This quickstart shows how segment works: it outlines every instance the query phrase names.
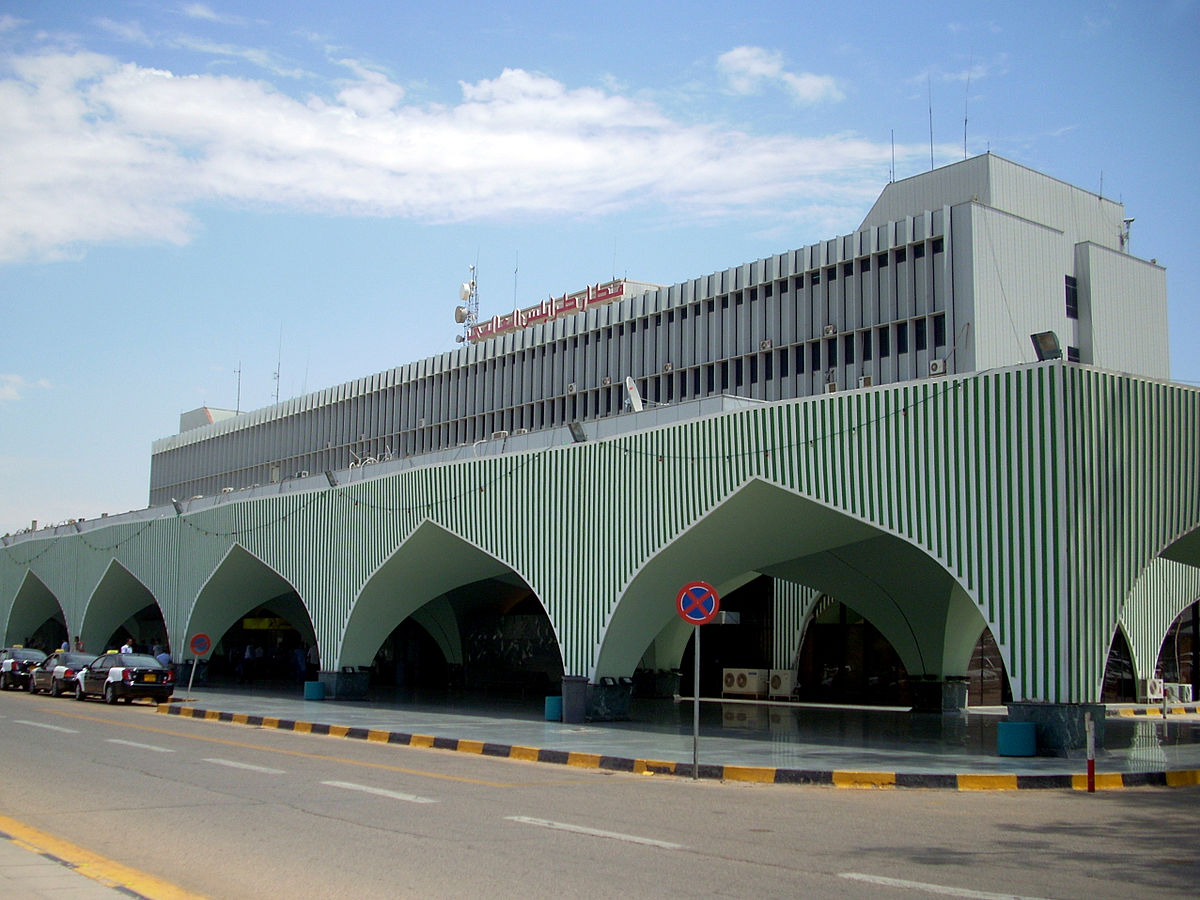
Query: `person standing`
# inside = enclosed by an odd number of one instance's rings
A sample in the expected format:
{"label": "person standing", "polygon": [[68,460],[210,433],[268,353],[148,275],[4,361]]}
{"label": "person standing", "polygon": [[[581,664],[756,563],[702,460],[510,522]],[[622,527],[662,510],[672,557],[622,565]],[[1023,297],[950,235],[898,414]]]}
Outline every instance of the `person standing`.
{"label": "person standing", "polygon": [[134,644],[132,636],[128,636],[120,649],[120,653],[134,653]]}

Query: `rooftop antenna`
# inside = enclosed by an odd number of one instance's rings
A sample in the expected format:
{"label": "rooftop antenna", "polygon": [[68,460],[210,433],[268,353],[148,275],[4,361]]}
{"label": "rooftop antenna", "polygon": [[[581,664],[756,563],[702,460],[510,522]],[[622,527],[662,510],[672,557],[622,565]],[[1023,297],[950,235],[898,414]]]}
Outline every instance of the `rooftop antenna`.
{"label": "rooftop antenna", "polygon": [[895,154],[894,131],[894,127],[891,131],[891,159],[890,182],[895,182]]}
{"label": "rooftop antenna", "polygon": [[465,343],[470,336],[471,330],[478,321],[479,306],[476,275],[477,269],[476,265],[471,265],[469,269],[470,273],[470,281],[461,284],[459,293],[461,304],[455,307],[454,318],[455,322],[463,326],[463,333],[456,335],[455,340],[459,343]]}
{"label": "rooftop antenna", "polygon": [[277,355],[277,365],[273,377],[275,382],[274,399],[275,404],[279,404],[280,390],[281,356],[282,350],[282,339],[283,325],[281,321]]}
{"label": "rooftop antenna", "polygon": [[966,89],[964,95],[964,127],[963,150],[963,158],[967,159],[967,137],[968,115],[969,91],[971,75],[971,71],[973,67],[973,51],[971,52],[966,80]]}
{"label": "rooftop antenna", "polygon": [[519,261],[519,249],[516,253],[514,269],[514,309],[517,308],[518,298],[518,283]]}
{"label": "rooftop antenna", "polygon": [[240,360],[235,370],[236,380],[236,395],[237,399],[236,402],[235,415],[240,415],[240,398],[241,388],[242,364]]}
{"label": "rooftop antenna", "polygon": [[931,75],[927,75],[928,105],[929,124],[930,146],[930,154],[931,172],[934,168],[934,139],[932,109],[932,98]]}

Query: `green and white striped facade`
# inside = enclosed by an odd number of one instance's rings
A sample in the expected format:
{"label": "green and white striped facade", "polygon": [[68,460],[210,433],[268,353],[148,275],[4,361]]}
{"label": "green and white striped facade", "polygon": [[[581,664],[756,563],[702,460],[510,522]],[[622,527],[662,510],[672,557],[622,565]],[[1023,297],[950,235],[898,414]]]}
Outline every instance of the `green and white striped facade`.
{"label": "green and white striped facade", "polygon": [[776,664],[792,658],[806,611],[819,593],[833,597],[864,615],[891,641],[911,675],[962,676],[979,633],[989,627],[1006,663],[1014,698],[1076,703],[1098,700],[1107,653],[1119,628],[1130,642],[1140,678],[1150,674],[1172,620],[1200,594],[1200,390],[1056,361],[774,402],[606,438],[496,456],[399,470],[342,484],[243,499],[236,494],[180,515],[170,506],[11,538],[0,552],[0,618],[10,643],[54,615],[94,647],[149,601],[159,606],[177,659],[193,633],[220,634],[263,601],[294,590],[307,613],[325,672],[369,663],[394,626],[413,615],[435,638],[450,662],[463,653],[448,592],[491,578],[519,579],[538,597],[554,629],[568,676],[628,675],[646,658],[659,667],[678,664],[691,630],[674,613],[675,594],[686,581],[707,580],[724,593],[762,574],[775,577]]}

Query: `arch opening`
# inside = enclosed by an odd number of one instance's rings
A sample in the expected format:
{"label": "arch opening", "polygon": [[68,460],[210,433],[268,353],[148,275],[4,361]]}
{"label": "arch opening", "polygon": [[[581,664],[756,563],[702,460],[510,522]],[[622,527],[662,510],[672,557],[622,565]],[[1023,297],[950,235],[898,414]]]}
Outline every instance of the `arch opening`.
{"label": "arch opening", "polygon": [[[315,630],[306,606],[299,594],[283,576],[240,546],[235,545],[217,567],[199,593],[192,609],[184,636],[204,632],[214,643],[204,675],[208,680],[226,684],[299,683],[315,675],[316,661],[310,651],[316,644]],[[180,647],[174,654],[176,661],[184,656]]]}
{"label": "arch opening", "polygon": [[1101,701],[1107,703],[1136,702],[1137,698],[1136,671],[1129,642],[1123,628],[1117,628],[1109,649],[1103,680]]}
{"label": "arch opening", "polygon": [[438,525],[428,521],[422,524],[369,579],[354,605],[342,641],[336,665],[369,671],[371,688],[420,693],[429,700],[448,691],[467,691],[495,696],[514,695],[536,697],[557,690],[563,674],[562,652],[552,621],[534,590],[505,563]]}
{"label": "arch opening", "polygon": [[11,607],[5,631],[5,645],[21,644],[46,651],[57,649],[66,638],[67,630],[66,617],[57,597],[31,570],[24,578]]}
{"label": "arch opening", "polygon": [[[1189,686],[1192,698],[1200,697],[1200,660],[1197,656],[1197,635],[1200,631],[1200,599],[1182,611],[1169,628],[1158,657],[1155,674],[1167,684]],[[1175,689],[1176,700],[1185,692]]]}
{"label": "arch opening", "polygon": [[109,649],[117,649],[127,640],[132,640],[137,649],[147,651],[156,646],[168,646],[167,629],[162,611],[152,592],[138,579],[123,566],[113,560],[91,594],[84,617],[77,634],[86,650],[99,653]]}

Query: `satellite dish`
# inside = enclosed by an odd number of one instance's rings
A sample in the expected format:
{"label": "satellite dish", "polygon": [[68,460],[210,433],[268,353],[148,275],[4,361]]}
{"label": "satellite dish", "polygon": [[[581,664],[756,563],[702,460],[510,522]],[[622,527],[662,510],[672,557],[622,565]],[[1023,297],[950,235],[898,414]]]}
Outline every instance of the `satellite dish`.
{"label": "satellite dish", "polygon": [[625,384],[633,410],[637,412],[643,411],[643,401],[635,383],[631,376],[627,376],[625,380]]}
{"label": "satellite dish", "polygon": [[468,319],[469,311],[466,306],[459,306],[455,307],[454,318],[456,323],[461,324],[465,323]]}
{"label": "satellite dish", "polygon": [[460,299],[464,301],[469,300],[472,292],[472,287],[470,283],[462,283],[460,289]]}

